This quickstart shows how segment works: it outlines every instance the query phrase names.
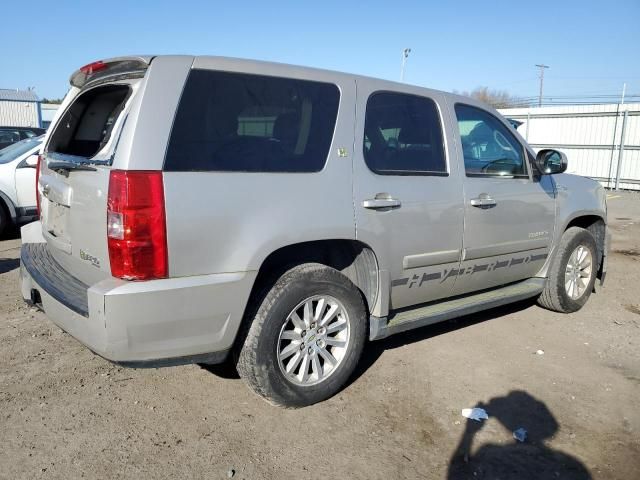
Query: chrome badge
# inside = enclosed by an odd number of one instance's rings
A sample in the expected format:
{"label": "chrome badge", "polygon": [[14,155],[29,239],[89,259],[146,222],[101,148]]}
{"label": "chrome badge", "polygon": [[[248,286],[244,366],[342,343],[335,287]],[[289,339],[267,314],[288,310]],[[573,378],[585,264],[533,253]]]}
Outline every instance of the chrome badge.
{"label": "chrome badge", "polygon": [[98,268],[100,268],[100,260],[96,257],[90,254],[89,254],[81,249],[80,252],[80,258],[83,260],[88,261],[94,266]]}

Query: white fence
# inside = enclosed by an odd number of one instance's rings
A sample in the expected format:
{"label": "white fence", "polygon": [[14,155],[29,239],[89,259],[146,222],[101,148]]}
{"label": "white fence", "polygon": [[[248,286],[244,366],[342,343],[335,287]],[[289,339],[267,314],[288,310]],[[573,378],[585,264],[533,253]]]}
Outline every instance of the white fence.
{"label": "white fence", "polygon": [[499,110],[506,117],[523,122],[518,131],[536,151],[543,148],[555,148],[564,152],[569,160],[568,172],[590,177],[599,180],[605,187],[640,190],[640,104],[619,104],[536,107],[504,109]]}

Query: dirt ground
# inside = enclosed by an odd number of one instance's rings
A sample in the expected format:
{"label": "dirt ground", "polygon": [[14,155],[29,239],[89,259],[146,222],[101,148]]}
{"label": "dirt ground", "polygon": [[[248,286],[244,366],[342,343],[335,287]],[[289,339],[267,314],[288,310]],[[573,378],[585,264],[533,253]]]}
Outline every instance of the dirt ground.
{"label": "dirt ground", "polygon": [[[570,478],[629,479],[640,477],[640,195],[609,193],[609,215],[613,239],[607,281],[580,312],[569,315],[554,314],[527,302],[452,321],[369,344],[358,372],[343,393],[319,405],[299,410],[284,410],[270,406],[250,392],[229,368],[190,366],[148,370],[123,369],[97,357],[21,300],[18,287],[20,239],[15,235],[0,242],[0,479],[29,478],[229,478],[264,479],[323,478],[385,479],[408,478]],[[461,408],[483,406],[491,417],[483,423],[469,422],[461,416]],[[525,443],[516,442],[511,433],[520,426],[529,432]]]}

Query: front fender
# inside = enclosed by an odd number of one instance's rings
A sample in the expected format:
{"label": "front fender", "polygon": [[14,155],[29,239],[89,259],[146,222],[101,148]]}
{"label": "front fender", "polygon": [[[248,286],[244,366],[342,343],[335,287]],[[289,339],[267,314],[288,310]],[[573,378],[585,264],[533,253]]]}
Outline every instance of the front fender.
{"label": "front fender", "polygon": [[604,243],[606,239],[607,213],[606,200],[606,192],[600,183],[589,178],[568,174],[558,174],[552,176],[556,192],[556,218],[552,250],[546,263],[539,275],[545,277],[557,250],[557,246],[563,234],[569,226],[581,218],[588,217],[592,220],[600,219],[604,222],[605,232],[601,240],[603,244],[598,246],[606,257],[606,247]]}
{"label": "front fender", "polygon": [[561,235],[569,224],[577,218],[590,215],[597,216],[607,223],[606,192],[600,183],[594,180],[584,177],[568,174],[553,175],[557,193],[556,202],[557,213],[556,218],[557,233]]}

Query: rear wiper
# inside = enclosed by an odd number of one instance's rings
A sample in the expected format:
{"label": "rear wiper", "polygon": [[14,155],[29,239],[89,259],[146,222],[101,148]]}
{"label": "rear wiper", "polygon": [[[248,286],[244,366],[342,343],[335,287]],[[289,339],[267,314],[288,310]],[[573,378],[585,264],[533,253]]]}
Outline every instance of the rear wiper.
{"label": "rear wiper", "polygon": [[65,176],[68,176],[70,171],[96,171],[96,168],[88,165],[71,162],[63,161],[50,161],[47,166],[51,170],[56,171],[56,172]]}

